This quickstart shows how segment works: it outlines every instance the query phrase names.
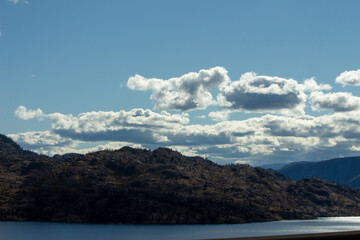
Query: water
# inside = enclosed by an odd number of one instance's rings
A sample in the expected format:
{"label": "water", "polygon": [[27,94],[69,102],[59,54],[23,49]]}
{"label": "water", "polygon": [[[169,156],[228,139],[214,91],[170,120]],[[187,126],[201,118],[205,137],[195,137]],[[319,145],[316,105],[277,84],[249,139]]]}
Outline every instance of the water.
{"label": "water", "polygon": [[0,222],[0,240],[61,240],[65,239],[70,240],[118,240],[141,240],[145,239],[154,240],[163,240],[172,239],[177,240],[200,239],[242,237],[280,235],[313,233],[328,232],[353,231],[360,230],[360,217],[334,217],[330,218],[321,218],[314,220],[291,220],[261,223],[241,224],[198,225],[124,225],[82,224],[53,223],[33,222]]}

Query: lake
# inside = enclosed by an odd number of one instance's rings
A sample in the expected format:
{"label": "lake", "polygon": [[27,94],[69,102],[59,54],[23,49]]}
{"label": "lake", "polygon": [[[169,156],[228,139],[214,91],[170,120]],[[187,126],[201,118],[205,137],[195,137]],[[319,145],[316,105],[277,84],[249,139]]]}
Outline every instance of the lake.
{"label": "lake", "polygon": [[313,220],[288,220],[272,222],[244,224],[193,225],[146,225],[84,224],[56,223],[32,222],[0,222],[0,240],[58,240],[62,239],[73,240],[101,240],[119,239],[134,240],[152,239],[156,240],[169,239],[179,240],[221,238],[239,237],[260,236],[280,235],[314,233],[327,232],[352,231],[360,230],[360,217],[333,217],[329,218],[321,218]]}

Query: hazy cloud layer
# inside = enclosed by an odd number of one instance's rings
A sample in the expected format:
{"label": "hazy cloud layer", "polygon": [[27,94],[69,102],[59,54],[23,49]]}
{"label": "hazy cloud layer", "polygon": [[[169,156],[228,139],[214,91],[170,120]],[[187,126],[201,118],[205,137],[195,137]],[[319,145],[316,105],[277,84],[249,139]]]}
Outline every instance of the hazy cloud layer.
{"label": "hazy cloud layer", "polygon": [[215,103],[212,95],[210,91],[229,82],[230,80],[227,74],[227,70],[222,67],[216,67],[208,70],[201,70],[197,73],[193,72],[189,73],[177,78],[173,78],[165,80],[154,78],[147,78],[137,75],[129,78],[127,85],[130,89],[146,91],[151,89],[152,93],[151,97],[155,102],[155,108],[161,110],[179,110],[184,111],[194,109],[203,109]]}
{"label": "hazy cloud layer", "polygon": [[14,4],[16,4],[20,3],[20,2],[25,4],[29,4],[29,1],[27,0],[8,0],[8,2],[10,2]]}
{"label": "hazy cloud layer", "polygon": [[352,71],[346,71],[342,73],[336,78],[336,82],[345,85],[349,85],[360,86],[360,69]]}
{"label": "hazy cloud layer", "polygon": [[344,92],[328,93],[326,94],[322,92],[313,92],[310,96],[312,107],[313,110],[317,110],[317,111],[330,109],[336,112],[345,112],[350,111],[359,110],[360,106],[360,98],[352,95],[351,93]]}
{"label": "hazy cloud layer", "polygon": [[256,73],[250,72],[242,75],[239,81],[234,81],[229,85],[221,87],[221,92],[218,96],[218,101],[219,105],[226,108],[252,112],[279,112],[287,114],[304,114],[304,111],[306,96],[303,90],[303,85],[292,79],[288,79],[276,77],[264,76],[257,76]]}

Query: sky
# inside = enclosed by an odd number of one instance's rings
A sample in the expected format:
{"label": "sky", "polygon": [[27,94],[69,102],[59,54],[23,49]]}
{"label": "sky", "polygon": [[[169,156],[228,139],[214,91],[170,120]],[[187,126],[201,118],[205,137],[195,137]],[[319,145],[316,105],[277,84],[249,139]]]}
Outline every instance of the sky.
{"label": "sky", "polygon": [[0,0],[0,132],[10,137],[22,147],[45,155],[63,154],[71,152],[83,153],[126,146],[151,149],[167,147],[189,156],[202,156],[220,164],[243,163],[254,165],[326,160],[331,158],[360,155],[360,30],[360,1],[312,0],[261,1],[257,0],[232,1],[208,0],[184,1],[52,0]]}

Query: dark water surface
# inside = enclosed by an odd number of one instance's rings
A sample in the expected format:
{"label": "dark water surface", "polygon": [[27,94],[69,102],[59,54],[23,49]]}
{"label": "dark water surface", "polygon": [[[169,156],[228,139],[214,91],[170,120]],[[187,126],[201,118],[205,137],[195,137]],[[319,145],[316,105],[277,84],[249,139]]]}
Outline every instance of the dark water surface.
{"label": "dark water surface", "polygon": [[196,225],[124,225],[82,224],[55,223],[33,222],[0,222],[0,240],[58,240],[62,239],[71,240],[111,240],[115,239],[134,240],[153,239],[159,240],[172,239],[176,240],[199,239],[221,238],[276,235],[299,234],[328,232],[351,231],[360,230],[360,217],[334,217],[330,218],[322,218],[314,220],[291,220],[274,222],[243,224]]}

